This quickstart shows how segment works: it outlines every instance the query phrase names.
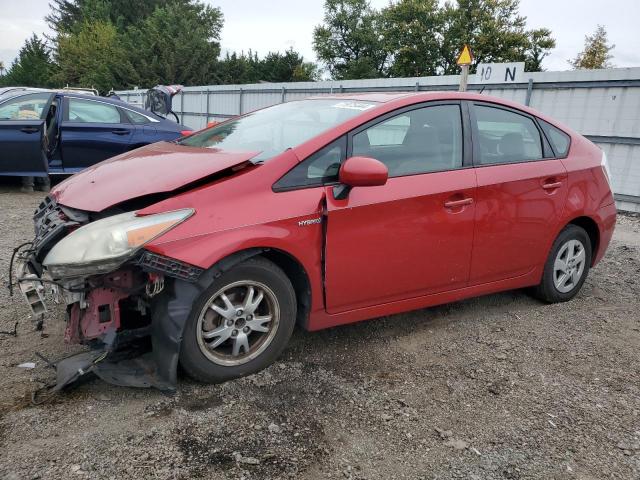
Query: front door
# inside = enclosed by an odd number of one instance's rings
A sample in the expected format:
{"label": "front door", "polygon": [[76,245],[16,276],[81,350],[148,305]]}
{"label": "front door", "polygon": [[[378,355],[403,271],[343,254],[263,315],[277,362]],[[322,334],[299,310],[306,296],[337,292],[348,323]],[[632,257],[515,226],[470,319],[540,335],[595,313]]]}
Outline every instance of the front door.
{"label": "front door", "polygon": [[325,263],[326,306],[329,313],[336,313],[464,287],[468,282],[474,223],[475,172],[465,163],[465,138],[463,134],[461,105],[454,103],[415,107],[373,122],[350,136],[350,156],[369,156],[386,164],[390,178],[385,186],[354,188],[345,200],[335,200],[332,187],[326,187],[327,215]]}
{"label": "front door", "polygon": [[567,173],[561,161],[554,158],[533,118],[527,114],[489,104],[477,103],[472,107],[472,123],[476,150],[474,154],[478,184],[476,199],[476,223],[470,280],[471,285],[493,282],[525,275],[545,262],[551,242],[551,233],[560,220],[567,195]]}
{"label": "front door", "polygon": [[45,142],[46,137],[45,122],[53,94],[49,93],[33,93],[10,98],[0,104],[0,175],[39,176],[47,175],[48,167]]}
{"label": "front door", "polygon": [[125,114],[115,105],[98,100],[94,100],[75,97],[65,97],[63,112],[63,120],[61,126],[61,143],[63,167],[67,171],[75,171],[92,165],[106,159],[127,151],[135,132],[135,125],[131,124]]}

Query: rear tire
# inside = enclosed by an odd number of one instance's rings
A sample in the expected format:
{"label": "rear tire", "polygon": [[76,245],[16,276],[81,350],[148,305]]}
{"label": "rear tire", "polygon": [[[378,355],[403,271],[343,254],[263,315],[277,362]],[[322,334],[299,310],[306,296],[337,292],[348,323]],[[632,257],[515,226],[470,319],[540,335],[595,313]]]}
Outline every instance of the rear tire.
{"label": "rear tire", "polygon": [[243,262],[216,278],[195,302],[186,324],[180,354],[180,362],[186,373],[196,380],[206,383],[218,383],[251,374],[263,369],[275,361],[285,348],[294,328],[296,319],[296,298],[292,284],[284,272],[275,263],[260,257],[254,257]]}
{"label": "rear tire", "polygon": [[584,229],[576,225],[569,224],[560,233],[553,244],[544,268],[541,282],[534,290],[534,295],[541,300],[549,303],[566,302],[575,297],[584,283],[590,269],[592,254],[590,238]]}

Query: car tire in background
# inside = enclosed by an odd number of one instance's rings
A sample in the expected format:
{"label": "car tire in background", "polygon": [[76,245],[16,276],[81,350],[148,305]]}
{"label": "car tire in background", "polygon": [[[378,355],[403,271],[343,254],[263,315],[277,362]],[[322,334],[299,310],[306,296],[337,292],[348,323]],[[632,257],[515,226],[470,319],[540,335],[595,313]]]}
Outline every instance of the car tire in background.
{"label": "car tire in background", "polygon": [[592,248],[590,239],[586,231],[577,225],[568,224],[560,233],[553,244],[546,262],[540,284],[534,290],[534,295],[541,300],[550,303],[569,301],[577,295],[585,281],[590,268],[592,257]]}
{"label": "car tire in background", "polygon": [[275,361],[287,345],[296,321],[296,298],[292,284],[284,272],[275,263],[260,257],[253,257],[234,267],[217,278],[196,300],[186,324],[180,354],[180,363],[187,374],[196,380],[207,383],[218,383],[251,374],[263,369]]}

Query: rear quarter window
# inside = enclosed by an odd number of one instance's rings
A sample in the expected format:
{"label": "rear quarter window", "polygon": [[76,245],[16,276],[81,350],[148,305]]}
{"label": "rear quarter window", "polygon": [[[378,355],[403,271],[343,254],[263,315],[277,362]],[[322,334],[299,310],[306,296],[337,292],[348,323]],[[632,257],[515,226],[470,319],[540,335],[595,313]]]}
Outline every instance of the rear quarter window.
{"label": "rear quarter window", "polygon": [[570,136],[561,130],[544,121],[539,119],[540,125],[552,147],[557,157],[565,157],[568,153],[571,141]]}
{"label": "rear quarter window", "polygon": [[132,110],[123,109],[127,118],[128,118],[131,123],[136,124],[145,124],[150,123],[150,119],[145,116],[136,112],[130,111]]}

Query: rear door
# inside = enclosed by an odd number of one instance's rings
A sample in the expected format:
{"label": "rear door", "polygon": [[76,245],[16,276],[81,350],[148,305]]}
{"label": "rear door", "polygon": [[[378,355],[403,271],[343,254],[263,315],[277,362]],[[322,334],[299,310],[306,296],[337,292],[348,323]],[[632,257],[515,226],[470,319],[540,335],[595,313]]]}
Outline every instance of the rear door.
{"label": "rear door", "polygon": [[0,175],[39,176],[46,175],[48,171],[48,165],[45,150],[45,120],[54,94],[45,92],[17,96],[0,103]]}
{"label": "rear door", "polygon": [[567,195],[567,173],[561,161],[553,157],[552,151],[534,118],[521,111],[490,103],[476,102],[471,105],[471,113],[474,149],[474,163],[478,181],[476,211],[476,221],[470,280],[471,285],[491,282],[525,275],[545,261],[551,241],[550,236],[560,220]]}
{"label": "rear door", "polygon": [[461,288],[467,285],[470,265],[474,222],[475,172],[471,167],[470,142],[462,125],[468,125],[459,102],[445,102],[412,107],[374,121],[349,135],[348,156],[368,156],[387,164],[390,178],[385,186],[353,188],[345,200],[335,200],[332,187],[326,187],[327,208],[325,281],[327,311],[335,313]]}
{"label": "rear door", "polygon": [[63,166],[65,170],[73,171],[87,167],[106,159],[127,151],[135,132],[135,127],[121,109],[117,106],[104,101],[70,96],[65,96],[63,104],[63,120],[61,126],[61,146]]}

